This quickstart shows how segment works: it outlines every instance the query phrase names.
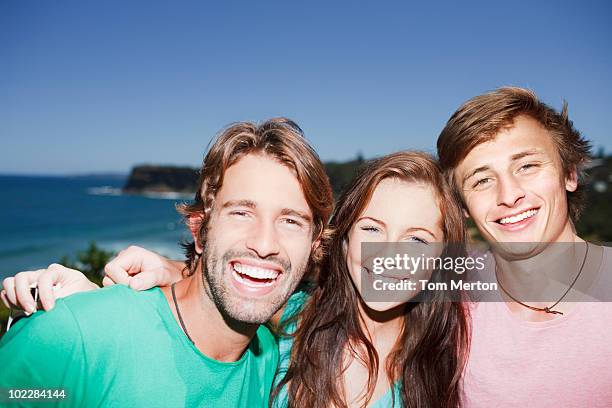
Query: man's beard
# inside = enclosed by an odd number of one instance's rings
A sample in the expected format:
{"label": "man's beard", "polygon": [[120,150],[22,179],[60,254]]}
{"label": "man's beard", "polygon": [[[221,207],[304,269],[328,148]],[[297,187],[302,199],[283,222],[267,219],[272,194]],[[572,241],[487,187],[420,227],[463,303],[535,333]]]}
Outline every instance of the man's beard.
{"label": "man's beard", "polygon": [[261,260],[248,251],[227,250],[220,258],[215,254],[215,246],[213,241],[208,241],[205,246],[202,258],[202,279],[206,293],[211,298],[222,315],[237,322],[253,324],[263,324],[269,321],[276,312],[284,305],[299,283],[305,271],[308,259],[304,263],[293,269],[289,260],[278,257],[268,257],[266,261],[278,263],[284,271],[276,278],[280,280],[272,292],[260,298],[244,298],[234,292],[228,279],[234,279],[230,276],[226,276],[228,264],[231,259],[242,258]]}

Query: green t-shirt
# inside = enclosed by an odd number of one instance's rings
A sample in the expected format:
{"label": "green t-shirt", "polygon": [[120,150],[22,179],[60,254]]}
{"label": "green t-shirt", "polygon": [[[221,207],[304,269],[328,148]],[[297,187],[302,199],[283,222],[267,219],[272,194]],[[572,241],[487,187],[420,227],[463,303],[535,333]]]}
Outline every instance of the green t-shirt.
{"label": "green t-shirt", "polygon": [[[257,334],[239,361],[227,363],[216,361],[205,356],[188,340],[176,321],[162,292],[156,288],[141,293],[120,285],[115,285],[98,291],[78,294],[58,301],[55,308],[48,313],[40,312],[19,322],[5,335],[0,344],[0,407],[7,402],[8,389],[64,389],[66,398],[53,401],[59,406],[95,407],[100,406],[135,407],[267,407],[271,387],[278,362],[278,350],[273,335],[263,325],[258,329]],[[25,406],[41,406],[30,400],[22,399],[18,401]],[[55,406],[50,401],[42,406]]]}

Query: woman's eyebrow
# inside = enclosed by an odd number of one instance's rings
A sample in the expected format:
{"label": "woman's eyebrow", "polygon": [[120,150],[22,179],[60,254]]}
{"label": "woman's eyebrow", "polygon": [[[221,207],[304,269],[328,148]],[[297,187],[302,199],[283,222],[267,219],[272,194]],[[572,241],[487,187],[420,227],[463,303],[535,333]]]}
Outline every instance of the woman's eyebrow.
{"label": "woman's eyebrow", "polygon": [[365,216],[358,218],[356,222],[358,222],[362,220],[368,219],[377,223],[383,226],[387,226],[386,225],[383,221],[370,216]]}

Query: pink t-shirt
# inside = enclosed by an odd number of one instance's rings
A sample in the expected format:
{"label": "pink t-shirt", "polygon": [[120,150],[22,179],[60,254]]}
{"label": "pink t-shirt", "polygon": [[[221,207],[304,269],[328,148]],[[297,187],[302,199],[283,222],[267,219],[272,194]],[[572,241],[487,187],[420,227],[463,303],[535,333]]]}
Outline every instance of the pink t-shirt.
{"label": "pink t-shirt", "polygon": [[[579,303],[563,316],[544,322],[527,322],[511,314],[504,302],[472,304],[472,338],[470,354],[463,381],[464,407],[612,407],[612,302]],[[612,274],[612,249],[608,248],[604,252],[602,270],[605,275]]]}

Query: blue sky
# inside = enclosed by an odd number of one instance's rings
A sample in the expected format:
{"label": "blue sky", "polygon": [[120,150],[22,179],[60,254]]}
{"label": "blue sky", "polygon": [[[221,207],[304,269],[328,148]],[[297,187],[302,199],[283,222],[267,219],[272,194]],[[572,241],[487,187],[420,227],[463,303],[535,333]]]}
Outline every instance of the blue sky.
{"label": "blue sky", "polygon": [[58,174],[100,172],[126,172],[136,163],[154,163],[198,165],[211,137],[227,123],[242,120],[257,120],[283,115],[294,119],[301,125],[323,159],[348,160],[360,152],[369,157],[409,148],[434,151],[436,137],[453,111],[467,98],[505,84],[531,87],[545,101],[558,108],[566,98],[575,124],[596,146],[612,152],[612,28],[610,2],[513,1],[509,2],[365,2],[103,1],[32,1],[4,0],[0,5],[0,173]]}

